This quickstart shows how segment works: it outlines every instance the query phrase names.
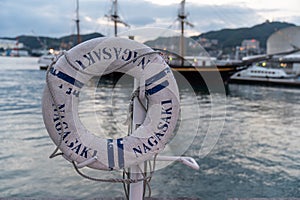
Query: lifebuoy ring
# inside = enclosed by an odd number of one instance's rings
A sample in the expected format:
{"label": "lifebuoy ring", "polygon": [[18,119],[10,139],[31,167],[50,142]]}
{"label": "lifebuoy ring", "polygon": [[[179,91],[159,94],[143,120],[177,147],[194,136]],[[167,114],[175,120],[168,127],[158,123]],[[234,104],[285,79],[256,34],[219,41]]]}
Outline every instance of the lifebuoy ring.
{"label": "lifebuoy ring", "polygon": [[[80,166],[87,166],[95,169],[106,170],[123,169],[150,159],[156,154],[163,150],[165,146],[173,136],[179,113],[179,94],[177,84],[170,68],[160,56],[150,48],[133,40],[118,38],[96,38],[80,44],[66,52],[55,61],[48,70],[47,75],[47,84],[44,91],[42,106],[44,123],[51,138],[62,152],[64,157],[69,161],[74,161]],[[78,115],[78,107],[80,90],[92,77],[111,73],[116,71],[126,73],[140,80],[148,100],[148,108],[145,119],[142,125],[134,131],[132,135],[116,139],[101,138],[88,131],[81,122]]]}

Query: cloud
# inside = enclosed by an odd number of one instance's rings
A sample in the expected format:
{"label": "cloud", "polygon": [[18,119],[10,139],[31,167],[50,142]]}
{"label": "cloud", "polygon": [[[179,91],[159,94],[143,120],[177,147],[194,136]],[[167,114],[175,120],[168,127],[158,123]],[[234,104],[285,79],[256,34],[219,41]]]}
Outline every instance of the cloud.
{"label": "cloud", "polygon": [[155,23],[155,19],[151,16],[133,16],[128,18],[128,23],[129,23],[135,26],[143,26]]}
{"label": "cloud", "polygon": [[[122,10],[123,10],[124,13],[124,8],[126,8],[126,13],[127,13],[124,17],[128,19],[128,22],[134,26],[142,26],[153,25],[157,20],[155,19],[160,18],[170,18],[172,15],[172,7],[168,6],[161,6],[145,1],[138,1],[126,0],[124,1],[123,2],[124,6]],[[119,5],[122,6],[122,4]]]}
{"label": "cloud", "polygon": [[[260,15],[253,9],[248,8],[243,5],[225,5],[219,6],[205,5],[201,5],[194,3],[186,3],[186,9],[189,14],[188,20],[196,26],[190,32],[196,32],[200,33],[212,30],[217,30],[223,28],[231,28],[244,27],[251,26],[264,21]],[[155,26],[165,28],[179,29],[179,24],[180,23],[176,22],[178,12],[179,4],[166,5],[162,5],[154,4],[150,2],[134,1],[127,0],[128,4],[126,10],[131,17],[128,18],[128,22],[134,26],[138,27],[145,26]]]}
{"label": "cloud", "polygon": [[[69,6],[67,3],[63,4],[58,0],[54,0],[47,4],[43,1],[33,0],[27,0],[26,2],[21,0],[17,0],[13,1],[4,0],[0,2],[1,11],[0,16],[1,19],[0,24],[1,29],[0,34],[2,36],[14,36],[22,34],[31,34],[34,30],[37,34],[50,35],[58,33],[67,33],[67,28],[66,21],[70,21],[71,17],[67,11]],[[56,5],[60,5],[59,7]]]}
{"label": "cloud", "polygon": [[254,10],[243,6],[233,5],[214,6],[208,5],[203,6],[191,6],[189,10],[191,19],[199,31],[203,32],[211,30],[216,30],[224,28],[232,28],[245,27],[257,24],[262,22],[261,16]]}
{"label": "cloud", "polygon": [[[57,0],[48,1],[32,0],[0,0],[0,28],[0,37],[11,36],[11,37],[24,34],[32,34],[32,30],[38,35],[57,37],[69,34],[75,33],[75,18],[76,0],[65,1]],[[279,13],[278,9],[273,8],[271,9],[256,9],[247,7],[247,4],[240,3],[216,5],[208,4],[200,4],[195,1],[192,3],[188,0],[186,4],[186,9],[189,14],[188,20],[196,26],[192,29],[188,28],[187,32],[199,33],[227,28],[249,27],[266,20],[264,13],[268,13],[270,17],[272,13]],[[119,2],[119,13],[123,20],[131,25],[131,28],[154,27],[178,29],[180,25],[176,21],[179,4],[167,4],[161,5],[153,3],[148,0],[123,0]],[[109,13],[111,9],[111,1],[105,0],[82,0],[80,3],[80,27],[82,33],[86,33],[98,31],[105,35],[112,33],[112,23],[108,22],[104,15]],[[291,20],[291,22],[299,24],[300,20],[299,14],[289,15],[287,14],[278,19],[284,19]],[[127,30],[121,25],[118,30]]]}
{"label": "cloud", "polygon": [[291,23],[293,23],[299,25],[300,23],[300,16],[291,15],[293,16],[289,16],[286,20]]}

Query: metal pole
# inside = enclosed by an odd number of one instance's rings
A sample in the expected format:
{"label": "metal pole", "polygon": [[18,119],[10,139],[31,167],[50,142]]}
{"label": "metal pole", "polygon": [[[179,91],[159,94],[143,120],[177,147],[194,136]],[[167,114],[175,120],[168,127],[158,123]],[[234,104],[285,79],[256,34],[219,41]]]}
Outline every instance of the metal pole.
{"label": "metal pole", "polygon": [[114,11],[113,15],[114,21],[114,33],[116,38],[117,36],[117,26],[118,20],[117,22],[118,18],[118,9],[117,11],[118,7],[117,8],[118,4],[117,6],[117,0],[115,0],[113,3]]}
{"label": "metal pole", "polygon": [[181,24],[181,28],[180,43],[180,49],[181,63],[182,67],[184,64],[185,49],[184,45],[185,47],[184,42],[184,22],[182,19]]}
{"label": "metal pole", "polygon": [[185,7],[185,0],[183,0],[180,4],[180,8],[179,10],[178,17],[180,21],[181,28],[180,43],[180,51],[181,61],[181,65],[185,64],[184,63],[184,59],[183,59],[185,55],[183,54],[185,53],[184,46],[184,25],[186,17],[185,10],[184,5]]}
{"label": "metal pole", "polygon": [[77,0],[77,2],[76,6],[77,4],[76,9],[76,19],[75,19],[77,30],[77,43],[78,45],[81,41],[80,34],[80,30],[79,21],[80,23],[79,14],[79,0]]}
{"label": "metal pole", "polygon": [[[133,130],[137,129],[143,122],[145,118],[146,114],[145,109],[144,110],[146,103],[146,99],[140,99],[140,102],[138,98],[139,97],[135,97],[133,103],[133,118],[132,123]],[[142,181],[135,183],[131,183],[129,187],[130,187],[129,192],[129,200],[141,200],[143,199],[144,185],[143,181]],[[133,179],[138,179],[143,178],[142,170],[144,169],[144,164],[140,164],[137,166],[132,166],[130,169],[130,178]],[[139,82],[136,78],[134,81],[134,90],[135,90],[139,87]],[[141,105],[141,101],[143,104],[145,105]]]}

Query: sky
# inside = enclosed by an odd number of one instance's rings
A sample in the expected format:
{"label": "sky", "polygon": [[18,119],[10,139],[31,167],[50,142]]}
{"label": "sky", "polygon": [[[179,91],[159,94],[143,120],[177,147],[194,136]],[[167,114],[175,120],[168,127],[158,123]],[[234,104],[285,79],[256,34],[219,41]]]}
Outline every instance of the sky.
{"label": "sky", "polygon": [[[286,0],[282,1],[276,0],[186,0],[186,11],[188,14],[188,21],[194,24],[194,28],[186,27],[186,35],[198,35],[205,32],[227,28],[231,28],[250,27],[264,22],[267,20],[293,23],[300,26],[300,1],[296,0]],[[76,33],[75,22],[76,14],[76,0],[0,0],[0,37],[15,37],[21,35],[26,35],[58,37]],[[123,21],[130,24],[130,28],[119,25],[119,32],[140,28],[153,27],[165,28],[175,30],[179,30],[179,25],[176,20],[179,7],[180,0],[118,0],[119,6],[119,14]],[[104,16],[110,14],[112,0],[79,0],[80,32],[83,34],[95,32],[101,33],[107,36],[113,36],[113,24]]]}

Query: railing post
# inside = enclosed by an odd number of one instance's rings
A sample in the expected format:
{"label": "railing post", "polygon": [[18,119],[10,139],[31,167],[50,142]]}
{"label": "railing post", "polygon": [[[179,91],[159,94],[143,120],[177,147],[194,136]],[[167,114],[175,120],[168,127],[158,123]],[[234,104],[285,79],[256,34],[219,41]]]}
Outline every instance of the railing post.
{"label": "railing post", "polygon": [[[133,104],[133,111],[132,130],[133,130],[137,129],[144,121],[146,114],[144,107],[146,107],[146,99],[137,99],[140,97],[134,97]],[[143,181],[140,181],[136,183],[131,183],[129,187],[129,200],[141,200],[143,199],[144,185]],[[143,171],[140,171],[144,169],[144,165],[143,163],[136,166],[132,166],[130,169],[130,178],[133,179],[139,179],[143,178]],[[138,80],[136,78],[134,81],[134,92],[138,87],[140,85]],[[145,105],[141,105],[142,102]]]}

